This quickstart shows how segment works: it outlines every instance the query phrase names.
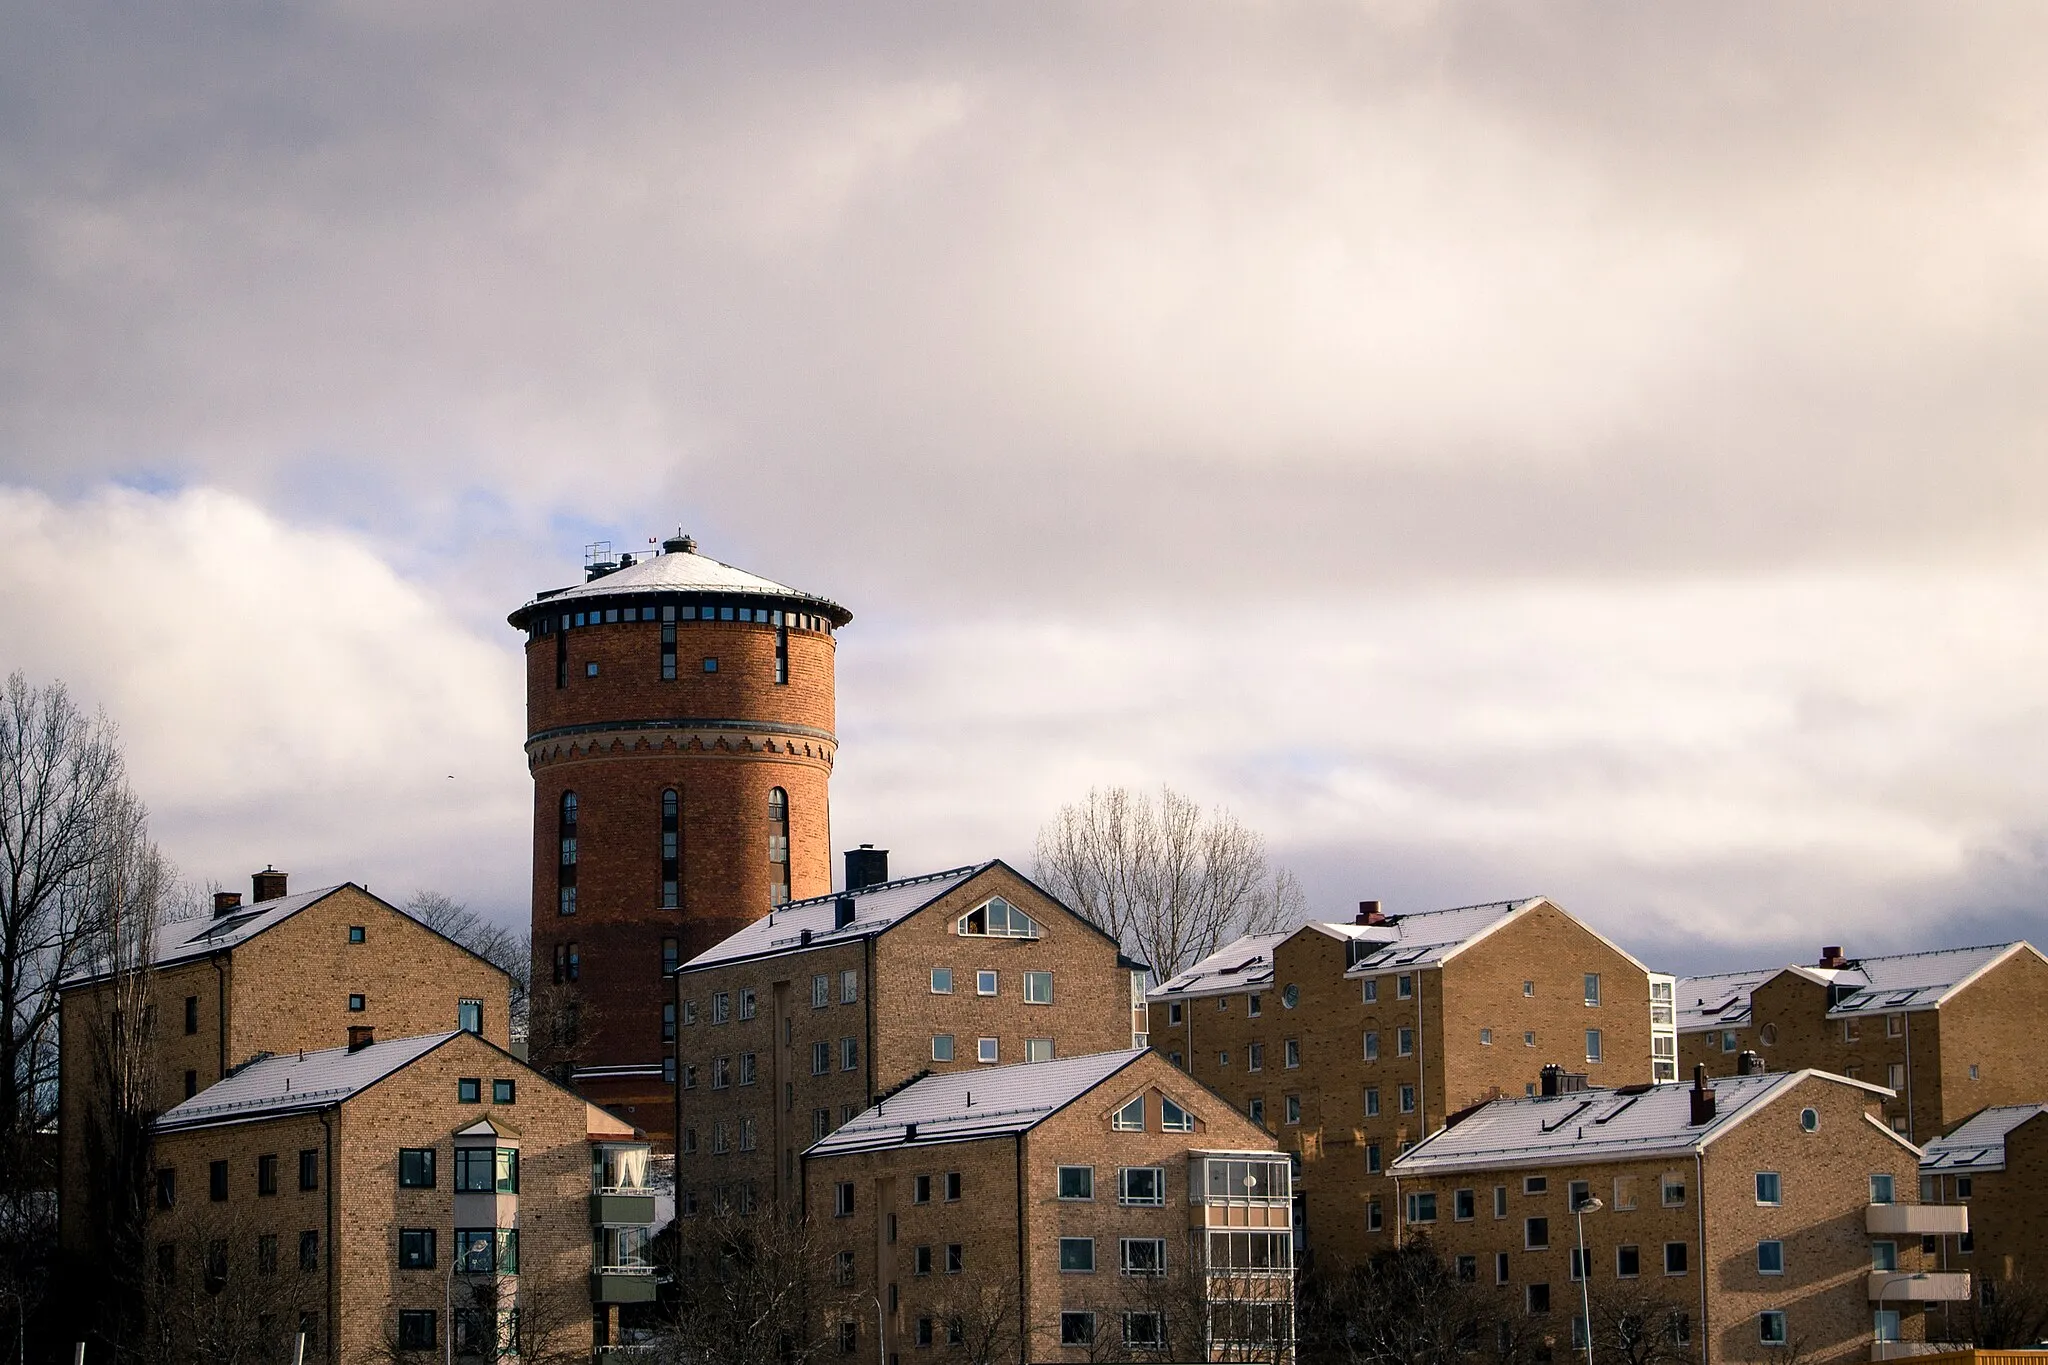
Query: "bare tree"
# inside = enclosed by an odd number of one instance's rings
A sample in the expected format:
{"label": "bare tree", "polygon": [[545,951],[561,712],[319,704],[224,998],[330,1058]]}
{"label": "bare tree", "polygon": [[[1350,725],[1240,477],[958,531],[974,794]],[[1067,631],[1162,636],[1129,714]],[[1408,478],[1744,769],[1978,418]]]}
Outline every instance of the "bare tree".
{"label": "bare tree", "polygon": [[717,1361],[731,1365],[802,1365],[837,1353],[836,1324],[854,1303],[849,1290],[843,1293],[807,1223],[770,1214],[751,1216],[728,1211],[711,1211],[679,1223],[674,1241],[667,1243],[672,1286],[653,1344],[656,1360],[679,1362]]}
{"label": "bare tree", "polygon": [[2002,1280],[1976,1277],[1975,1292],[1959,1319],[1962,1332],[1980,1350],[2009,1350],[2030,1346],[2048,1338],[2048,1292],[2038,1281],[2021,1276]]}
{"label": "bare tree", "polygon": [[967,1280],[952,1285],[952,1292],[934,1304],[934,1315],[945,1325],[943,1358],[966,1365],[996,1365],[1021,1359],[1032,1343],[1050,1334],[1056,1343],[1056,1325],[1030,1321],[1020,1307],[1017,1281],[1010,1276]]}
{"label": "bare tree", "polygon": [[1595,1287],[1589,1295],[1592,1338],[1596,1360],[1613,1365],[1682,1365],[1697,1359],[1697,1352],[1691,1344],[1691,1312],[1686,1300],[1666,1294],[1640,1280],[1618,1280]]}
{"label": "bare tree", "polygon": [[1303,1297],[1301,1336],[1305,1352],[1318,1358],[1364,1365],[1443,1365],[1486,1356],[1501,1365],[1519,1365],[1534,1358],[1547,1343],[1530,1335],[1526,1316],[1506,1311],[1498,1296],[1482,1290],[1438,1257],[1426,1239],[1416,1239],[1401,1247],[1376,1254],[1365,1266],[1329,1269],[1310,1283]]}
{"label": "bare tree", "polygon": [[1209,810],[1171,788],[1162,786],[1158,800],[1124,787],[1091,790],[1084,801],[1065,806],[1038,833],[1034,874],[1046,888],[1118,941],[1126,951],[1148,962],[1163,981],[1238,935],[1271,931],[1302,916],[1307,901],[1295,876],[1269,863],[1264,837],[1221,808]]}
{"label": "bare tree", "polygon": [[263,1365],[286,1358],[303,1315],[320,1308],[319,1282],[281,1263],[280,1236],[254,1221],[245,1209],[207,1204],[190,1214],[178,1214],[159,1222],[151,1264],[139,1283],[150,1329],[142,1342],[122,1353],[156,1365],[201,1361],[214,1365]]}
{"label": "bare tree", "polygon": [[412,917],[508,973],[511,978],[511,1012],[514,1037],[524,1036],[530,978],[530,943],[527,937],[485,918],[460,901],[438,890],[424,889],[415,891],[401,907]]}

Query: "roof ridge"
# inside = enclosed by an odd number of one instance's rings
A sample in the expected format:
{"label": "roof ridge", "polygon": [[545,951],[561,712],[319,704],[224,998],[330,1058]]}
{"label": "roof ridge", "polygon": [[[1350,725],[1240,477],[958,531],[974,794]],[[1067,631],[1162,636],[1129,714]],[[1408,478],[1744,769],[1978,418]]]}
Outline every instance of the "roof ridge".
{"label": "roof ridge", "polygon": [[839,891],[788,902],[775,908],[775,913],[784,913],[792,909],[825,904],[847,896],[858,897],[867,893],[914,885],[983,870],[992,865],[997,860],[991,859],[950,869],[870,884],[851,891]]}

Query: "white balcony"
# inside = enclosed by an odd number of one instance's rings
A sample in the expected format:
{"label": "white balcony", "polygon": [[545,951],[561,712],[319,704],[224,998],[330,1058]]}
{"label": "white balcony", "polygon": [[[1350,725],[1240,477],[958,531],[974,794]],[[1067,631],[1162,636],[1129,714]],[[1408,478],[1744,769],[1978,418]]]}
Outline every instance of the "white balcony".
{"label": "white balcony", "polygon": [[1871,1204],[1866,1209],[1867,1231],[1873,1235],[1954,1235],[1969,1232],[1967,1205],[1897,1204]]}
{"label": "white balcony", "polygon": [[1867,1296],[1872,1303],[1897,1304],[1920,1302],[1963,1302],[1971,1299],[1971,1275],[1966,1272],[1929,1272],[1919,1273],[1872,1271],[1867,1279]]}
{"label": "white balcony", "polygon": [[1879,1341],[1872,1343],[1871,1361],[1899,1360],[1911,1357],[1966,1352],[1972,1349],[1969,1343],[1941,1342]]}

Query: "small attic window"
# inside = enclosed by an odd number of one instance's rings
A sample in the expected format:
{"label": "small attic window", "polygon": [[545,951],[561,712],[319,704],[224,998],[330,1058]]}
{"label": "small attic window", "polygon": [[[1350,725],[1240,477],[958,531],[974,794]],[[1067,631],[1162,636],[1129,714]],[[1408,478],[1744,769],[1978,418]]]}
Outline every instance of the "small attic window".
{"label": "small attic window", "polygon": [[359,925],[349,926],[347,941],[351,944],[363,944],[366,940],[366,927]]}
{"label": "small attic window", "polygon": [[996,897],[971,911],[957,922],[960,936],[980,936],[1036,939],[1041,936],[1040,928],[1029,916],[1000,897]]}
{"label": "small attic window", "polygon": [[1190,1113],[1170,1099],[1161,1095],[1162,1130],[1169,1132],[1193,1132],[1193,1119]]}
{"label": "small attic window", "polygon": [[1112,1119],[1112,1129],[1119,1131],[1145,1131],[1144,1095],[1140,1094],[1116,1111]]}

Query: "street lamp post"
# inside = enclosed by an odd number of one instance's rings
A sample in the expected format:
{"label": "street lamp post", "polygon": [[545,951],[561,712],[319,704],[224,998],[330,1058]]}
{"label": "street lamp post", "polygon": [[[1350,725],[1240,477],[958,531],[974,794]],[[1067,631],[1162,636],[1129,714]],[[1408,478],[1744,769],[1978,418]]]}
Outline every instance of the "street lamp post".
{"label": "street lamp post", "polygon": [[1605,1206],[1597,1196],[1589,1195],[1576,1203],[1574,1210],[1577,1228],[1578,1254],[1582,1302],[1582,1321],[1584,1325],[1586,1358],[1587,1365],[1593,1365],[1593,1327],[1590,1315],[1590,1265],[1585,1248],[1583,1217],[1586,1212],[1597,1212]]}
{"label": "street lamp post", "polygon": [[884,1308],[879,1295],[871,1293],[870,1297],[877,1309],[877,1336],[879,1365],[887,1365],[887,1357],[885,1331],[885,1317]]}
{"label": "street lamp post", "polygon": [[[1877,1304],[1877,1311],[1881,1319],[1884,1310],[1885,1299],[1894,1284],[1927,1280],[1928,1276],[1925,1272],[1895,1274],[1881,1284]],[[1900,1339],[1895,1332],[1893,1343]]]}

